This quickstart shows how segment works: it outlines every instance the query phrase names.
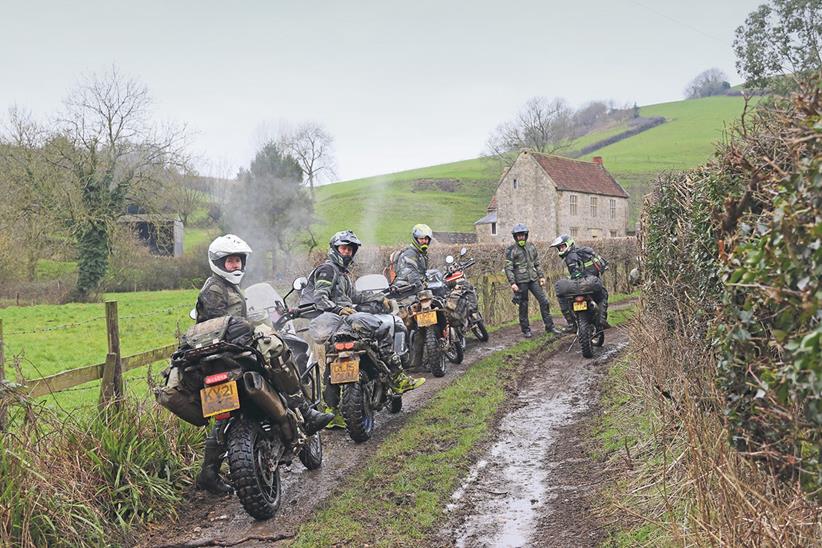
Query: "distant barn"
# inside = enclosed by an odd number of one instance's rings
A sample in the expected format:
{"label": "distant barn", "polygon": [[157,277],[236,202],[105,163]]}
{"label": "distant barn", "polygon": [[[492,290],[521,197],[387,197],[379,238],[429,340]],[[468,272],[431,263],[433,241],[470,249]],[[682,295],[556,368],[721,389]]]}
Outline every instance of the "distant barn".
{"label": "distant barn", "polygon": [[118,221],[131,227],[136,235],[148,248],[151,254],[158,255],[180,257],[183,253],[183,242],[184,226],[179,216],[175,214],[131,214],[120,217]]}

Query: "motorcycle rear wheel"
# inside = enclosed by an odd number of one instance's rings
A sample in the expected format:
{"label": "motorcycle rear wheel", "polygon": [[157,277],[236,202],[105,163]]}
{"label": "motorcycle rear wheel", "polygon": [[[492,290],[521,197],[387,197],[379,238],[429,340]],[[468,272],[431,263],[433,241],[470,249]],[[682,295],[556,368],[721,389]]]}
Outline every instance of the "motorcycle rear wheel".
{"label": "motorcycle rear wheel", "polygon": [[366,442],[372,436],[374,427],[374,409],[370,406],[371,397],[367,384],[362,381],[343,385],[342,392],[340,410],[346,422],[346,428],[352,440],[358,443]]}
{"label": "motorcycle rear wheel", "polygon": [[436,377],[441,377],[445,375],[447,371],[446,355],[442,350],[437,336],[437,332],[435,328],[429,327],[425,331],[424,360],[428,365],[432,374]]}
{"label": "motorcycle rear wheel", "polygon": [[581,314],[577,316],[578,326],[578,337],[582,351],[582,355],[586,358],[593,358],[593,353],[592,344],[593,326],[588,315],[589,314]]}
{"label": "motorcycle rear wheel", "polygon": [[281,452],[281,443],[277,435],[267,435],[257,424],[251,424],[243,419],[238,419],[228,431],[228,457],[231,481],[246,512],[257,520],[265,520],[274,516],[281,503],[281,488],[280,471],[277,460]]}

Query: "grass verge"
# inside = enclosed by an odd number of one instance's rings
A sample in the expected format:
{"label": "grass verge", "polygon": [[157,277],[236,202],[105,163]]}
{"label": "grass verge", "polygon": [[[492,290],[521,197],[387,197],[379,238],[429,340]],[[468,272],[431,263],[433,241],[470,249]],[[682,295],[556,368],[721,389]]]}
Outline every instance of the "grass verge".
{"label": "grass verge", "polygon": [[[471,453],[489,436],[500,407],[510,393],[507,388],[527,355],[536,351],[549,351],[559,346],[559,342],[544,337],[523,341],[506,350],[494,354],[473,365],[466,373],[438,393],[423,409],[411,416],[401,430],[391,435],[362,469],[343,483],[340,491],[327,501],[314,517],[302,525],[294,542],[294,546],[366,545],[404,546],[421,544],[442,515],[446,503],[472,462]],[[618,324],[630,316],[630,311],[620,311],[613,316]]]}

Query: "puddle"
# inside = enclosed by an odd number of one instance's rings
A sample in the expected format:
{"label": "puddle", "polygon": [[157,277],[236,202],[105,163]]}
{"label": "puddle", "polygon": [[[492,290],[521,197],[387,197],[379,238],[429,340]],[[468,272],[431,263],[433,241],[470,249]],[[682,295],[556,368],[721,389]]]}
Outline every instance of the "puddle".
{"label": "puddle", "polygon": [[538,516],[551,511],[550,506],[566,486],[550,484],[549,474],[558,463],[550,463],[549,453],[559,427],[567,425],[576,414],[585,412],[589,407],[590,390],[597,366],[613,357],[625,345],[610,345],[596,359],[589,361],[571,360],[559,354],[560,363],[546,364],[545,375],[533,379],[533,384],[522,389],[517,399],[516,408],[502,419],[498,428],[497,441],[472,468],[464,481],[452,496],[447,512],[465,516],[449,536],[457,546],[519,547],[534,544],[529,538],[536,528]]}

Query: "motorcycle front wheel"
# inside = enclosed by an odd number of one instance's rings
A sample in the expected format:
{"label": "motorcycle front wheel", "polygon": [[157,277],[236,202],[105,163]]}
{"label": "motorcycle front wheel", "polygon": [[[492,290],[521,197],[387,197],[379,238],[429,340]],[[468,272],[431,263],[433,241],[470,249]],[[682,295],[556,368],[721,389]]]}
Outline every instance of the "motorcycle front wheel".
{"label": "motorcycle front wheel", "polygon": [[319,431],[318,432],[309,438],[309,441],[301,448],[298,456],[303,465],[309,470],[314,470],[320,468],[322,464],[322,443]]}
{"label": "motorcycle front wheel", "polygon": [[472,331],[476,338],[481,342],[486,342],[490,339],[483,319],[480,319],[476,324],[471,327]]}
{"label": "motorcycle front wheel", "polygon": [[257,520],[265,520],[274,516],[281,503],[281,484],[278,460],[282,452],[281,443],[276,435],[268,435],[256,424],[250,423],[243,419],[239,419],[232,425],[227,434],[228,458],[231,481],[246,512]]}
{"label": "motorcycle front wheel", "polygon": [[451,328],[450,333],[450,343],[445,353],[448,361],[455,364],[459,364],[463,361],[464,357],[463,336],[455,329]]}

